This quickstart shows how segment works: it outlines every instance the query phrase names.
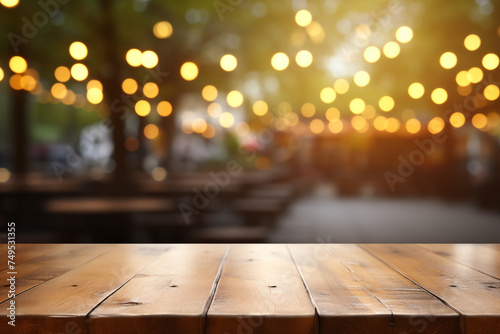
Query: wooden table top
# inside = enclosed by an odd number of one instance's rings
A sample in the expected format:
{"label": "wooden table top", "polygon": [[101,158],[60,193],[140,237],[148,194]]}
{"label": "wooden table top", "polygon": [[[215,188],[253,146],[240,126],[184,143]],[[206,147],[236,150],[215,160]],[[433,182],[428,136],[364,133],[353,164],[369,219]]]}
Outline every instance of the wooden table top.
{"label": "wooden table top", "polygon": [[[0,284],[0,333],[71,333],[75,334],[180,333],[238,334],[249,333],[303,334],[324,333],[376,333],[390,334],[431,333],[454,334],[461,333],[500,334],[500,245],[474,244],[362,244],[245,244],[231,245],[209,244],[22,244],[16,246],[15,269],[15,298],[8,300],[9,284]],[[15,327],[8,325],[10,301],[15,301]],[[0,262],[1,278],[10,277],[7,260]],[[7,245],[0,245],[0,250],[7,258]]]}

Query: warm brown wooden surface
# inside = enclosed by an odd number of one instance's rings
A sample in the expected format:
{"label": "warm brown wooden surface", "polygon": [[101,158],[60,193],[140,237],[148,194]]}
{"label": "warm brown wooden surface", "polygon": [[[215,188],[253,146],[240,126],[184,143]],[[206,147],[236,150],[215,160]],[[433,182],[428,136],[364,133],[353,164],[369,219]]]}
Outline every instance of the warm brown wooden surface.
{"label": "warm brown wooden surface", "polygon": [[137,274],[124,286],[93,311],[90,316],[90,334],[133,334],[143,332],[154,333],[179,333],[194,334],[203,333],[205,324],[205,315],[213,295],[224,258],[229,246],[223,245],[171,245],[168,250],[146,268],[142,270]]}
{"label": "warm brown wooden surface", "polygon": [[[296,261],[319,314],[321,326],[321,333],[381,333],[388,334],[406,332],[415,332],[414,325],[418,320],[426,323],[426,330],[431,333],[454,334],[458,332],[459,324],[458,314],[409,280],[394,271],[356,245],[289,245],[291,252]],[[426,321],[432,317],[432,321]]]}
{"label": "warm brown wooden surface", "polygon": [[17,245],[16,306],[16,328],[7,325],[7,294],[9,286],[0,285],[0,333],[42,334],[57,333],[101,334],[128,333],[208,333],[212,334],[263,333],[320,334],[328,333],[369,334],[448,333],[467,334],[500,333],[500,245],[351,245],[347,244],[283,245],[262,244],[250,245],[167,245],[163,244],[143,245],[26,245]]}
{"label": "warm brown wooden surface", "polygon": [[296,267],[285,245],[280,245],[258,244],[260,245],[233,245],[230,251],[211,306],[207,316],[207,333],[212,334],[227,333],[243,333],[251,331],[253,333],[302,334],[314,333],[315,323],[315,312]]}
{"label": "warm brown wooden surface", "polygon": [[461,314],[461,332],[467,334],[500,333],[500,280],[494,278],[444,256],[437,254],[418,245],[377,245],[373,244],[361,246],[394,269],[407,277],[442,300],[448,305]]}

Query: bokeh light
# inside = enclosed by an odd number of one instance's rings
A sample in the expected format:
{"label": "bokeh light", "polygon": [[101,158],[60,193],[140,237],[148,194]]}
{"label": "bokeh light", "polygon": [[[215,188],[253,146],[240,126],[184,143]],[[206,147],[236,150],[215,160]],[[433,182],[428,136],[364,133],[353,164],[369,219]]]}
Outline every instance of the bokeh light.
{"label": "bokeh light", "polygon": [[243,103],[244,102],[244,98],[241,92],[237,91],[238,90],[233,90],[228,93],[226,98],[228,105],[234,108],[240,107]]}
{"label": "bokeh light", "polygon": [[383,48],[383,52],[386,57],[390,59],[396,58],[399,54],[400,52],[400,48],[399,44],[393,41],[389,41],[391,42],[386,43]]}
{"label": "bokeh light", "polygon": [[365,133],[368,129],[369,128],[368,123],[364,117],[360,115],[355,115],[351,120],[351,125],[357,132],[361,133]]}
{"label": "bokeh light", "polygon": [[361,114],[364,110],[366,105],[363,99],[359,98],[355,98],[350,101],[349,106],[350,111],[355,114]]}
{"label": "bokeh light", "polygon": [[51,88],[51,95],[58,99],[62,99],[66,96],[67,92],[67,89],[65,85],[61,83],[55,83]]}
{"label": "bokeh light", "polygon": [[465,123],[465,117],[462,113],[458,112],[453,112],[455,113],[451,114],[449,119],[450,123],[453,127],[458,128],[462,127]]}
{"label": "bokeh light", "polygon": [[180,73],[183,79],[187,81],[191,81],[195,79],[198,75],[198,68],[196,64],[192,62],[186,62],[181,66]]}
{"label": "bokeh light", "polygon": [[237,66],[237,60],[235,56],[231,54],[227,54],[223,56],[222,56],[220,60],[220,65],[223,70],[229,72],[234,70]]}
{"label": "bokeh light", "polygon": [[289,60],[288,56],[285,53],[279,52],[275,54],[274,54],[271,60],[271,64],[274,69],[278,71],[281,71],[287,68],[289,64]]}
{"label": "bokeh light", "polygon": [[421,124],[419,120],[415,118],[410,118],[406,123],[406,128],[407,132],[412,133],[410,134],[415,134],[419,132],[421,128]]}
{"label": "bokeh light", "polygon": [[165,39],[170,37],[173,33],[173,29],[172,24],[166,21],[161,21],[156,23],[153,27],[153,32],[155,36],[156,37],[160,39]]}
{"label": "bokeh light", "polygon": [[334,84],[333,87],[337,94],[344,94],[348,92],[349,88],[349,82],[345,79],[337,79]]}
{"label": "bokeh light", "polygon": [[60,66],[58,67],[57,67],[54,73],[56,80],[63,83],[69,81],[71,77],[71,74],[70,69],[64,66]]}
{"label": "bokeh light", "polygon": [[72,58],[76,60],[82,60],[86,58],[88,53],[88,51],[87,47],[84,43],[77,41],[71,44],[69,48],[69,52]]}
{"label": "bokeh light", "polygon": [[399,130],[400,126],[401,125],[399,120],[398,119],[394,117],[391,117],[387,119],[387,127],[386,131],[390,133],[394,133]]}
{"label": "bokeh light", "polygon": [[413,37],[413,31],[410,27],[406,26],[403,26],[398,28],[395,34],[396,39],[401,43],[407,43],[411,41]]}
{"label": "bokeh light", "polygon": [[135,93],[138,89],[138,86],[137,81],[131,78],[126,78],[122,83],[122,90],[127,94],[131,95]]}
{"label": "bokeh light", "polygon": [[439,117],[434,117],[434,118],[430,120],[427,127],[428,127],[428,131],[432,134],[436,134],[441,132],[444,128],[445,124],[443,119]]}
{"label": "bokeh light", "polygon": [[356,85],[360,87],[364,87],[368,85],[370,81],[370,75],[365,71],[357,71],[353,77],[353,80]]}
{"label": "bokeh light", "polygon": [[391,111],[394,107],[395,106],[395,102],[393,98],[390,96],[384,96],[380,98],[378,104],[380,109],[386,112],[387,112]]}
{"label": "bokeh light", "polygon": [[312,21],[312,17],[311,13],[307,10],[306,9],[302,9],[297,12],[295,16],[295,20],[298,25],[302,27],[305,27],[309,25]]}
{"label": "bokeh light", "polygon": [[209,102],[213,101],[217,98],[218,94],[218,91],[216,87],[212,85],[206,85],[202,90],[202,95],[203,99]]}
{"label": "bokeh light", "polygon": [[464,87],[470,85],[471,81],[469,80],[469,76],[468,71],[460,71],[456,76],[456,82],[459,86]]}
{"label": "bokeh light", "polygon": [[336,93],[334,89],[330,87],[326,87],[322,89],[320,93],[320,99],[325,103],[332,103],[336,98]]}
{"label": "bokeh light", "polygon": [[324,122],[320,119],[313,119],[310,123],[310,128],[311,132],[315,134],[319,134],[323,132],[325,127]]}
{"label": "bokeh light", "polygon": [[220,104],[216,103],[212,103],[207,107],[207,111],[209,115],[213,118],[217,118],[221,115],[222,111],[222,108]]}
{"label": "bokeh light", "polygon": [[381,53],[379,49],[375,46],[369,46],[364,50],[364,54],[363,55],[365,60],[370,63],[374,63],[378,61],[380,59]]}
{"label": "bokeh light", "polygon": [[445,69],[450,69],[456,66],[457,62],[457,56],[452,52],[446,52],[442,54],[439,61],[440,61],[440,65]]}
{"label": "bokeh light", "polygon": [[144,133],[145,137],[152,140],[157,138],[159,134],[159,128],[154,124],[149,124],[144,127]]}
{"label": "bokeh light", "polygon": [[135,110],[136,114],[142,117],[148,116],[151,110],[151,106],[149,102],[144,100],[140,100],[136,102],[135,106]]}
{"label": "bokeh light", "polygon": [[165,180],[167,176],[167,171],[162,167],[155,167],[151,172],[151,176],[155,181],[160,182]]}
{"label": "bokeh light", "polygon": [[478,67],[474,67],[470,69],[469,68],[468,74],[467,76],[469,81],[473,83],[477,83],[481,81],[483,78],[483,71]]}
{"label": "bokeh light", "polygon": [[268,111],[268,106],[266,102],[264,101],[258,100],[260,101],[256,101],[253,105],[253,108],[252,108],[255,115],[260,116],[261,116],[265,115]]}
{"label": "bokeh light", "polygon": [[140,50],[136,49],[130,49],[126,54],[126,60],[129,65],[133,67],[137,67],[141,65],[142,63],[142,53]]}
{"label": "bokeh light", "polygon": [[465,48],[470,51],[474,51],[478,49],[479,48],[481,44],[481,40],[479,36],[475,34],[470,34],[465,38],[464,43]]}
{"label": "bokeh light", "polygon": [[9,170],[5,168],[1,167],[3,168],[0,168],[0,183],[4,183],[7,182],[11,178],[11,174]]}
{"label": "bokeh light", "polygon": [[26,71],[28,66],[26,61],[23,57],[19,56],[15,56],[10,59],[9,64],[10,69],[15,73],[22,73]]}
{"label": "bokeh light", "polygon": [[482,62],[483,67],[488,70],[492,70],[496,69],[499,65],[500,60],[498,56],[499,55],[497,55],[493,53],[488,53],[490,54],[487,54],[483,57]]}
{"label": "bokeh light", "polygon": [[14,89],[16,90],[20,90],[22,89],[21,82],[22,76],[19,74],[14,74],[16,75],[12,75],[9,81],[10,86]]}
{"label": "bokeh light", "polygon": [[220,115],[219,120],[220,125],[225,128],[229,128],[234,125],[234,121],[235,121],[234,117],[231,113],[227,112],[225,112]]}
{"label": "bokeh light", "polygon": [[159,93],[159,88],[157,84],[152,82],[147,82],[143,87],[143,94],[148,98],[155,98]]}
{"label": "bokeh light", "polygon": [[103,92],[99,88],[93,87],[94,88],[90,88],[87,92],[87,100],[92,104],[98,104],[102,102],[103,100]]}
{"label": "bokeh light", "polygon": [[328,121],[336,120],[340,119],[340,113],[339,109],[338,109],[334,107],[329,107],[325,113],[325,116]]}
{"label": "bokeh light", "polygon": [[480,130],[484,129],[487,125],[488,123],[488,118],[484,115],[485,114],[479,113],[472,117],[472,125],[476,128]]}
{"label": "bokeh light", "polygon": [[4,72],[2,68],[0,68],[0,82],[3,80],[4,76]]}
{"label": "bokeh light", "polygon": [[493,84],[490,84],[485,88],[483,93],[485,98],[490,101],[493,101],[499,98],[500,94],[500,90],[499,87]]}
{"label": "bokeh light", "polygon": [[193,130],[195,133],[199,133],[200,134],[206,131],[207,127],[207,122],[202,118],[198,118],[194,120],[192,124]]}
{"label": "bokeh light", "polygon": [[94,80],[90,80],[87,84],[87,90],[91,89],[92,88],[96,88],[102,91],[103,90],[103,86],[101,82],[97,80],[93,79]]}
{"label": "bokeh light", "polygon": [[85,80],[88,76],[89,73],[87,68],[84,64],[78,63],[76,64],[74,64],[71,68],[71,76],[77,81],[81,81]]}
{"label": "bokeh light", "polygon": [[432,101],[436,104],[442,104],[447,101],[448,95],[445,89],[441,88],[437,88],[432,91],[431,96]]}
{"label": "bokeh light", "polygon": [[343,129],[343,121],[339,119],[332,119],[328,124],[328,128],[331,133],[335,134],[340,133]]}
{"label": "bokeh light", "polygon": [[421,83],[417,82],[414,82],[409,86],[408,91],[409,96],[414,99],[418,99],[422,97],[423,96],[425,92],[425,88],[424,87]]}
{"label": "bokeh light", "polygon": [[173,109],[171,103],[167,101],[162,101],[157,104],[157,112],[160,116],[165,117],[169,116],[172,113]]}
{"label": "bokeh light", "polygon": [[154,51],[148,50],[143,53],[142,54],[141,59],[141,63],[144,67],[149,68],[153,68],[157,65],[159,60],[157,55]]}
{"label": "bokeh light", "polygon": [[307,102],[309,103],[304,103],[301,108],[301,112],[303,116],[307,117],[311,117],[315,115],[316,111],[314,104]]}
{"label": "bokeh light", "polygon": [[19,4],[19,0],[0,0],[0,3],[4,6],[8,8],[12,8],[18,5]]}
{"label": "bokeh light", "polygon": [[379,116],[377,116],[373,121],[373,126],[376,130],[380,131],[384,131],[387,129],[388,125],[388,121],[386,117],[381,115]]}
{"label": "bokeh light", "polygon": [[297,65],[304,68],[309,66],[311,65],[313,61],[313,57],[310,51],[306,50],[302,50],[298,52],[295,58]]}

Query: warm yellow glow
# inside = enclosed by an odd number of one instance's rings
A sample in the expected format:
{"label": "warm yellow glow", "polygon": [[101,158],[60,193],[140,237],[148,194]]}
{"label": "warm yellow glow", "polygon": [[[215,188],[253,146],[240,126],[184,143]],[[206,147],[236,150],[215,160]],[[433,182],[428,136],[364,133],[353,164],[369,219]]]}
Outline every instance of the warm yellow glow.
{"label": "warm yellow glow", "polygon": [[202,134],[203,137],[209,139],[209,138],[213,138],[216,132],[216,131],[215,127],[211,124],[209,124],[208,123],[207,128]]}
{"label": "warm yellow glow", "polygon": [[336,98],[336,93],[334,89],[330,87],[326,87],[322,89],[320,93],[320,99],[325,103],[332,103]]}
{"label": "warm yellow glow", "polygon": [[249,125],[245,122],[240,122],[235,126],[235,130],[238,135],[242,137],[248,135],[248,134],[250,130]]}
{"label": "warm yellow glow", "polygon": [[483,114],[482,113],[478,113],[472,117],[472,122],[473,126],[480,130],[486,127],[488,122],[488,121],[487,117]]}
{"label": "warm yellow glow", "polygon": [[450,69],[454,67],[457,63],[457,56],[452,52],[446,52],[442,54],[440,58],[440,65],[445,69]]}
{"label": "warm yellow glow", "polygon": [[165,39],[170,37],[173,33],[173,28],[171,24],[169,22],[165,21],[160,21],[155,24],[153,28],[153,32],[156,37],[160,39]]}
{"label": "warm yellow glow", "polygon": [[215,100],[216,99],[218,95],[218,91],[216,87],[212,85],[206,85],[202,90],[202,96],[205,100],[210,102]]}
{"label": "warm yellow glow", "polygon": [[476,67],[472,67],[474,68],[469,69],[468,74],[468,80],[472,83],[476,83],[480,82],[483,78],[483,72],[480,68]]}
{"label": "warm yellow glow", "polygon": [[37,85],[37,81],[33,76],[29,75],[23,75],[20,80],[20,84],[23,90],[30,91],[36,90],[35,89]]}
{"label": "warm yellow glow", "polygon": [[209,115],[213,118],[218,118],[222,112],[222,108],[220,104],[216,103],[212,103],[207,107],[207,111]]}
{"label": "warm yellow glow", "polygon": [[376,62],[380,59],[381,53],[379,49],[375,46],[368,46],[364,51],[364,58],[367,62],[371,63],[375,63]]}
{"label": "warm yellow glow", "polygon": [[385,96],[381,97],[378,103],[380,109],[386,112],[387,112],[391,111],[394,107],[395,105],[394,99],[392,97],[388,96]]}
{"label": "warm yellow glow", "polygon": [[8,169],[4,168],[0,168],[0,183],[4,183],[8,181],[10,179],[11,175],[10,171]]}
{"label": "warm yellow glow", "polygon": [[469,79],[468,71],[460,71],[456,76],[456,82],[459,86],[464,87],[468,86],[471,83]]}
{"label": "warm yellow glow", "polygon": [[417,82],[414,82],[409,86],[408,91],[409,96],[414,99],[418,99],[422,97],[423,96],[425,92],[425,88],[424,87],[421,83]]}
{"label": "warm yellow glow", "polygon": [[365,71],[359,71],[357,72],[356,72],[353,78],[354,83],[358,86],[360,87],[364,87],[368,85],[370,81],[370,75]]}
{"label": "warm yellow glow", "polygon": [[160,182],[165,180],[167,176],[167,172],[164,168],[160,167],[156,167],[152,170],[151,175],[152,177],[155,181]]}
{"label": "warm yellow glow", "polygon": [[71,74],[74,79],[78,81],[82,81],[86,79],[88,76],[88,71],[87,67],[83,64],[79,63],[75,64],[71,67]]}
{"label": "warm yellow glow", "polygon": [[413,36],[413,32],[411,28],[407,26],[403,26],[399,28],[398,28],[395,35],[397,40],[401,43],[407,43],[412,40]]}
{"label": "warm yellow glow", "polygon": [[90,88],[87,92],[87,100],[92,104],[98,104],[102,102],[103,100],[103,92],[99,88],[93,87],[94,88]]}
{"label": "warm yellow glow", "polygon": [[302,9],[297,12],[295,16],[295,20],[298,25],[302,27],[306,27],[307,26],[311,23],[312,19],[312,15],[311,14],[308,10],[304,9]]}
{"label": "warm yellow glow", "polygon": [[93,79],[94,80],[90,80],[87,84],[87,90],[91,89],[92,88],[97,88],[102,91],[103,90],[103,86],[101,82],[97,80]]}
{"label": "warm yellow glow", "polygon": [[0,0],[0,3],[4,6],[8,8],[12,8],[18,5],[19,4],[19,0]]}
{"label": "warm yellow glow", "polygon": [[328,130],[329,128],[330,132],[336,134],[341,132],[343,128],[343,124],[342,120],[338,119],[334,119],[330,121],[328,125]]}
{"label": "warm yellow glow", "polygon": [[69,48],[69,52],[72,58],[76,60],[81,60],[86,58],[88,53],[88,50],[85,44],[81,42],[77,41],[71,44]]}
{"label": "warm yellow glow", "polygon": [[57,83],[53,85],[51,89],[51,93],[54,97],[58,99],[62,99],[66,96],[67,92],[67,89],[65,85],[61,83]]}
{"label": "warm yellow glow", "polygon": [[138,86],[137,82],[133,79],[132,78],[128,78],[124,80],[122,84],[122,90],[127,94],[131,95],[137,92]]}
{"label": "warm yellow glow", "polygon": [[393,117],[391,117],[387,119],[387,127],[386,131],[390,133],[393,133],[399,130],[400,126],[400,123],[398,119]]}
{"label": "warm yellow glow", "polygon": [[318,119],[315,119],[311,121],[310,125],[310,129],[313,134],[319,134],[323,132],[325,127],[325,126],[322,120]]}
{"label": "warm yellow glow", "polygon": [[410,109],[404,109],[402,113],[402,120],[408,120],[416,117],[416,114],[414,110]]}
{"label": "warm yellow glow", "polygon": [[160,116],[165,117],[169,116],[172,112],[173,109],[171,103],[167,101],[162,101],[158,103],[157,108],[157,112]]}
{"label": "warm yellow glow", "polygon": [[154,139],[158,137],[159,133],[159,128],[154,124],[149,124],[145,126],[144,130],[144,134],[146,138],[150,139]]}
{"label": "warm yellow glow", "polygon": [[243,103],[244,102],[244,98],[242,94],[238,91],[237,90],[233,90],[228,93],[226,98],[228,105],[234,108],[240,107]]}
{"label": "warm yellow glow", "polygon": [[22,73],[26,71],[27,69],[27,64],[26,60],[22,57],[18,56],[15,56],[10,59],[9,64],[10,69],[15,73]]}
{"label": "warm yellow glow", "polygon": [[371,119],[375,117],[376,115],[376,110],[374,106],[367,104],[363,113],[362,114],[365,119]]}
{"label": "warm yellow glow", "polygon": [[484,94],[483,92],[485,98],[490,101],[493,101],[499,98],[500,94],[500,91],[499,87],[493,84],[489,84],[484,90]]}
{"label": "warm yellow glow", "polygon": [[356,98],[352,99],[349,105],[349,109],[350,109],[352,113],[357,114],[361,114],[364,110],[366,105],[364,101],[360,98]]}
{"label": "warm yellow glow", "polygon": [[316,109],[313,103],[304,103],[301,108],[301,112],[303,116],[307,117],[311,117],[315,115]]}
{"label": "warm yellow glow", "polygon": [[306,31],[309,36],[314,43],[322,43],[325,37],[325,32],[323,28],[319,22],[313,21],[306,27]]}
{"label": "warm yellow glow", "polygon": [[192,134],[193,132],[192,125],[192,121],[190,119],[186,119],[182,121],[181,128],[184,133],[188,134]]}
{"label": "warm yellow glow", "polygon": [[406,128],[407,132],[412,133],[410,134],[415,134],[419,132],[421,128],[421,124],[419,120],[414,118],[410,119],[406,122]]}
{"label": "warm yellow glow", "polygon": [[307,50],[302,50],[298,52],[295,58],[296,62],[299,66],[304,68],[309,66],[311,65],[313,61],[313,57],[311,53]]}
{"label": "warm yellow glow", "polygon": [[159,93],[159,88],[157,84],[152,82],[149,82],[145,84],[143,88],[143,94],[148,98],[155,98]]}
{"label": "warm yellow glow", "polygon": [[387,129],[388,125],[388,121],[386,117],[384,116],[378,116],[374,119],[373,124],[374,128],[379,131],[384,131]]}
{"label": "warm yellow glow", "polygon": [[337,79],[334,84],[333,87],[338,94],[346,94],[349,89],[349,83],[347,80],[343,79]]}
{"label": "warm yellow glow", "polygon": [[196,64],[192,62],[186,62],[181,66],[180,73],[183,79],[187,81],[191,81],[195,79],[198,75],[198,68]]}
{"label": "warm yellow glow", "polygon": [[471,34],[467,36],[464,41],[464,45],[468,51],[474,51],[476,50],[480,47],[481,43],[481,41],[480,37],[474,34]]}
{"label": "warm yellow glow", "polygon": [[231,54],[227,54],[223,56],[222,56],[220,60],[220,65],[223,70],[229,72],[234,70],[237,66],[237,60],[235,56]]}
{"label": "warm yellow glow", "polygon": [[63,66],[58,66],[60,67],[57,67],[54,73],[55,78],[60,82],[68,82],[71,77],[71,73],[69,69],[67,67]]}
{"label": "warm yellow glow", "polygon": [[368,129],[368,123],[364,117],[359,115],[355,115],[351,120],[351,125],[357,132],[362,133],[366,132]]}
{"label": "warm yellow glow", "polygon": [[499,65],[500,61],[499,56],[493,53],[488,53],[490,54],[485,55],[482,60],[483,67],[488,70],[493,70],[497,68]]}
{"label": "warm yellow glow", "polygon": [[154,51],[148,50],[143,53],[142,54],[141,59],[141,63],[144,67],[149,68],[153,68],[157,65],[159,60],[157,55]]}
{"label": "warm yellow glow", "polygon": [[17,90],[21,90],[22,88],[20,81],[21,83],[22,76],[19,74],[14,74],[16,75],[12,75],[9,81],[10,86],[14,89]]}
{"label": "warm yellow glow", "polygon": [[487,115],[488,123],[488,127],[491,128],[495,128],[499,126],[500,126],[500,116],[498,113],[492,112]]}
{"label": "warm yellow glow", "polygon": [[329,107],[331,108],[328,108],[325,114],[327,120],[330,121],[336,120],[340,119],[340,113],[339,109],[338,109],[334,107]]}
{"label": "warm yellow glow", "polygon": [[383,48],[383,52],[386,57],[390,59],[392,59],[398,56],[400,52],[400,47],[398,43],[391,41],[387,43],[386,43]]}
{"label": "warm yellow glow", "polygon": [[449,122],[450,120],[450,123],[453,127],[458,128],[462,127],[465,123],[465,117],[462,113],[458,112],[454,112],[450,117]]}
{"label": "warm yellow glow", "polygon": [[429,121],[428,126],[428,131],[432,134],[436,134],[440,132],[444,129],[445,124],[442,118],[438,117],[435,117]]}
{"label": "warm yellow glow", "polygon": [[437,88],[432,91],[431,96],[432,101],[436,104],[442,104],[447,101],[448,95],[445,89],[441,88]]}
{"label": "warm yellow glow", "polygon": [[0,68],[0,82],[3,80],[4,76],[4,72],[2,68]]}
{"label": "warm yellow glow", "polygon": [[138,115],[143,117],[148,116],[151,110],[151,107],[149,102],[144,100],[139,100],[135,105],[135,111],[137,114]]}
{"label": "warm yellow glow", "polygon": [[275,54],[274,54],[271,60],[271,64],[274,69],[278,71],[281,71],[287,68],[289,64],[289,60],[288,56],[285,53],[279,52]]}
{"label": "warm yellow glow", "polygon": [[233,115],[232,114],[228,112],[225,112],[220,115],[219,120],[220,125],[225,128],[229,128],[232,126],[233,126],[235,120]]}
{"label": "warm yellow glow", "polygon": [[131,49],[127,52],[126,56],[126,60],[129,65],[133,67],[137,67],[141,65],[142,63],[142,53],[140,50],[136,49]]}
{"label": "warm yellow glow", "polygon": [[253,110],[254,114],[258,116],[262,116],[266,114],[268,111],[268,106],[266,102],[264,101],[256,101],[253,105]]}
{"label": "warm yellow glow", "polygon": [[460,95],[463,96],[468,96],[472,91],[472,86],[470,85],[468,85],[464,87],[460,86],[457,86],[457,90]]}
{"label": "warm yellow glow", "polygon": [[207,127],[207,122],[202,118],[198,118],[194,120],[192,124],[193,131],[200,134],[206,131]]}

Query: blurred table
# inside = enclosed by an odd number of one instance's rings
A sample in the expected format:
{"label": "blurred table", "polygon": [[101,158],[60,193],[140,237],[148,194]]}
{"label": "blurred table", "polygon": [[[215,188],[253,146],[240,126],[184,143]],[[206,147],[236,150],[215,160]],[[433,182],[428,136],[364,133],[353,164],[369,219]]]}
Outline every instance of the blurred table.
{"label": "blurred table", "polygon": [[[498,333],[500,326],[500,245],[459,245],[373,244],[366,245],[338,244],[242,244],[236,245],[212,244],[97,244],[33,245],[19,244],[16,265],[16,332],[21,333],[160,333],[281,333],[285,334],[326,333]],[[0,286],[1,308],[0,333],[11,333],[13,328],[7,324],[8,284]],[[6,245],[1,245],[1,252],[6,255]],[[1,274],[7,277],[7,268]]]}

